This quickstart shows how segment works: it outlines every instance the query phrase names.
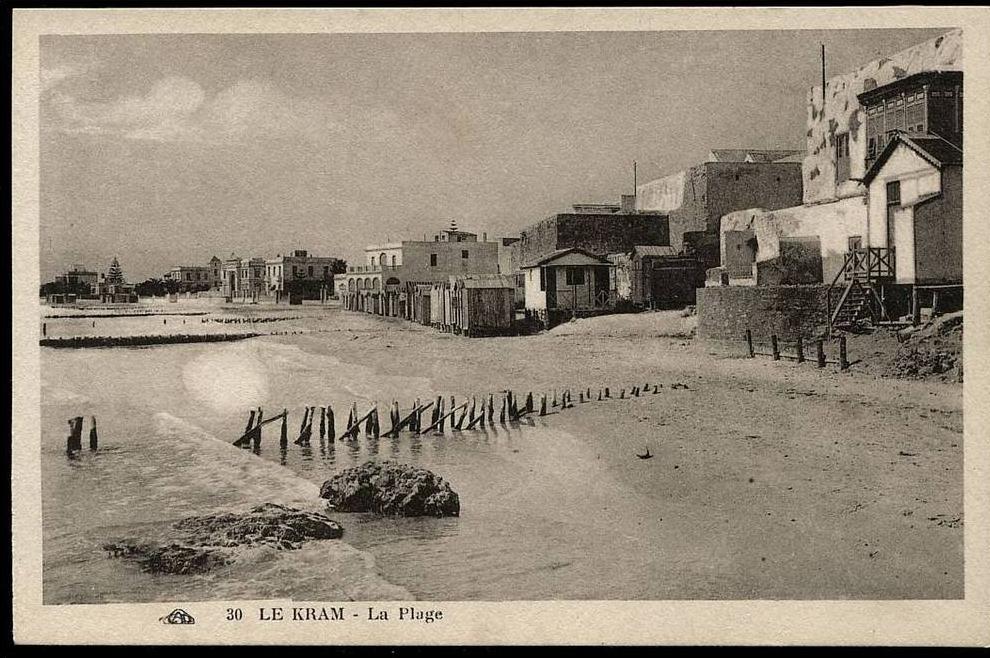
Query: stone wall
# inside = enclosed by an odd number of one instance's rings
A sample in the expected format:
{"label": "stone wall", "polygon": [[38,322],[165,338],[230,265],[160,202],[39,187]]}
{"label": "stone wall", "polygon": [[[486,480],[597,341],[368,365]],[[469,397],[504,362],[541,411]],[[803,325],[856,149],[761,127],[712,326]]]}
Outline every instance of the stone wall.
{"label": "stone wall", "polygon": [[806,286],[732,286],[699,288],[697,294],[698,336],[702,338],[715,339],[743,340],[747,329],[751,331],[755,340],[767,342],[773,333],[782,341],[792,341],[798,336],[810,340],[823,332],[827,324],[826,305],[827,285],[811,285]]}
{"label": "stone wall", "polygon": [[666,215],[655,213],[612,213],[608,214],[586,213],[562,213],[551,217],[522,231],[519,249],[519,257],[521,265],[527,265],[557,250],[575,247],[584,249],[602,257],[612,253],[629,252],[636,245],[656,245],[665,246],[669,244],[669,225]]}
{"label": "stone wall", "polygon": [[807,152],[802,166],[803,176],[804,204],[815,203],[864,194],[864,189],[857,181],[848,180],[836,186],[834,136],[843,133],[849,133],[850,179],[861,178],[865,173],[866,141],[866,123],[857,96],[868,88],[881,86],[915,73],[933,70],[962,70],[962,29],[957,29],[890,56],[872,61],[851,72],[826,79],[824,107],[821,85],[811,88],[807,98]]}

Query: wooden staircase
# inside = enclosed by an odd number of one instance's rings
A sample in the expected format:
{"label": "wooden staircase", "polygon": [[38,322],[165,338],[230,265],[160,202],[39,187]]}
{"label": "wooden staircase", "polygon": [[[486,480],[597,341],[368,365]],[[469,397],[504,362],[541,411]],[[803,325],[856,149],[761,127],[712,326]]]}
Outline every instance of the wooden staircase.
{"label": "wooden staircase", "polygon": [[[877,248],[852,249],[846,256],[843,267],[833,280],[827,292],[829,330],[851,328],[868,319],[873,325],[889,318],[878,287],[894,278],[894,259],[893,249]],[[837,285],[842,277],[845,282],[837,303],[833,305],[834,296],[840,289]]]}

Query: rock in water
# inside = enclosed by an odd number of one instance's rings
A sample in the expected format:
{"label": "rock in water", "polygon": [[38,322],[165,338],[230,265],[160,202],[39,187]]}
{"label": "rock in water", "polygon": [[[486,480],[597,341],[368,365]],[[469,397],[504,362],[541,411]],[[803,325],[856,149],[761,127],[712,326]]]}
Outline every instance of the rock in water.
{"label": "rock in water", "polygon": [[340,525],[322,515],[267,502],[244,513],[227,513],[185,518],[174,523],[175,537],[166,544],[149,544],[126,540],[104,544],[102,548],[112,557],[120,557],[136,561],[143,570],[150,573],[187,574],[205,573],[216,567],[232,563],[237,557],[236,549],[265,545],[281,550],[297,550],[305,540],[339,539],[344,533]]}
{"label": "rock in water", "polygon": [[386,515],[405,516],[434,516],[439,517],[459,515],[459,498],[446,481],[425,469],[389,461],[379,462],[369,462],[362,465],[344,470],[323,483],[320,494],[335,510],[343,512],[373,512]]}
{"label": "rock in water", "polygon": [[311,539],[339,539],[343,532],[340,525],[320,514],[303,511],[271,503],[267,503],[256,507],[246,514],[229,513],[187,518],[176,522],[173,527],[187,534],[187,543],[199,546],[214,546],[231,547],[267,544],[277,548],[290,550],[298,548],[302,542]]}

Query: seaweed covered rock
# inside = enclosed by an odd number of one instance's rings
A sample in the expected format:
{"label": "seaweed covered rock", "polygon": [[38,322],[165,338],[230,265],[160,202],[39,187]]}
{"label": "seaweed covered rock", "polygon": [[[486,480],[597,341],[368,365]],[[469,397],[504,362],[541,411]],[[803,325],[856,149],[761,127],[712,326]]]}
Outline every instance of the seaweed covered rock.
{"label": "seaweed covered rock", "polygon": [[229,564],[232,560],[228,552],[206,548],[189,546],[172,543],[166,545],[144,544],[119,541],[105,544],[102,547],[110,557],[122,557],[136,561],[143,571],[156,574],[174,574],[183,575],[205,573],[218,566]]}
{"label": "seaweed covered rock", "polygon": [[308,540],[339,539],[343,533],[341,526],[323,515],[270,503],[255,507],[246,513],[227,513],[184,518],[171,525],[176,534],[168,543],[157,544],[123,540],[104,544],[102,548],[112,557],[119,557],[136,561],[143,570],[150,573],[177,574],[189,574],[204,573],[218,566],[229,564],[236,560],[237,549],[265,545],[280,550],[292,550],[300,548],[302,543]]}
{"label": "seaweed covered rock", "polygon": [[230,547],[268,544],[280,549],[296,549],[305,540],[339,539],[343,532],[340,525],[320,514],[303,511],[271,503],[267,503],[256,507],[246,514],[227,513],[182,519],[174,524],[174,528],[185,533],[187,543],[199,546],[215,546]]}
{"label": "seaweed covered rock", "polygon": [[439,517],[459,515],[459,498],[446,481],[425,469],[389,461],[381,462],[368,462],[362,465],[344,470],[323,483],[319,496],[328,500],[331,507],[342,512],[373,512],[386,515],[405,516],[434,516]]}

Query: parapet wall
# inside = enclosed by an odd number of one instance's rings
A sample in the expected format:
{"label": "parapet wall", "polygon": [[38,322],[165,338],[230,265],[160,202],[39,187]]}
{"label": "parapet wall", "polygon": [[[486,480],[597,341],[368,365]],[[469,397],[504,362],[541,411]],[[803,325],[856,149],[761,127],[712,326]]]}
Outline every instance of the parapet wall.
{"label": "parapet wall", "polygon": [[827,323],[826,297],[828,287],[824,285],[809,285],[805,286],[730,286],[701,288],[697,290],[698,338],[742,340],[748,328],[756,340],[768,340],[773,333],[783,340],[792,340],[799,336],[808,340],[822,333]]}

